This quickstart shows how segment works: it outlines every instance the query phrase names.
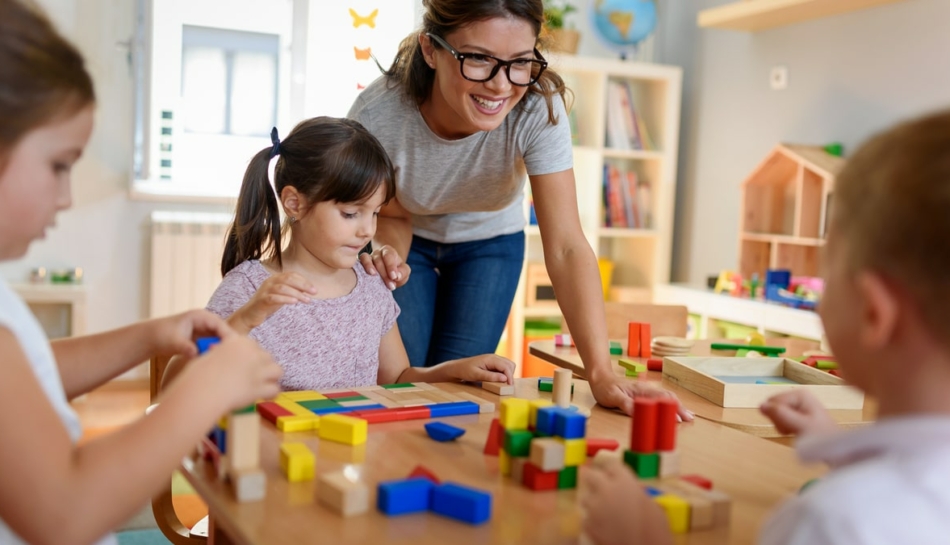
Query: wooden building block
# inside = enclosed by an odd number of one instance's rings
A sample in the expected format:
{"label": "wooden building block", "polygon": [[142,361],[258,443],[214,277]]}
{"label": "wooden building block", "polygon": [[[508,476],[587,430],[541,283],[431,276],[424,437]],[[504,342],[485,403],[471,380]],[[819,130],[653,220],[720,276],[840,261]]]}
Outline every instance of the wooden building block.
{"label": "wooden building block", "polygon": [[290,482],[299,482],[314,479],[316,458],[313,452],[303,443],[298,443],[286,442],[281,445],[280,450],[280,467]]}
{"label": "wooden building block", "polygon": [[676,446],[677,418],[679,403],[674,397],[657,398],[657,410],[656,449],[663,451],[670,451],[675,450]]}
{"label": "wooden building block", "polygon": [[279,430],[286,433],[310,431],[319,428],[319,421],[320,417],[312,413],[309,415],[291,415],[278,417],[276,425]]}
{"label": "wooden building block", "polygon": [[259,469],[260,463],[260,417],[255,411],[251,413],[228,414],[228,432],[226,436],[226,450],[229,461],[229,467],[233,470]]}
{"label": "wooden building block", "polygon": [[572,377],[572,371],[565,369],[555,369],[554,376],[552,397],[553,403],[559,407],[566,408],[570,406],[571,399]]}
{"label": "wooden building block", "polygon": [[433,482],[433,484],[441,484],[441,480],[432,472],[427,468],[421,465],[417,465],[413,470],[407,477],[407,479],[418,477],[422,477],[427,479]]}
{"label": "wooden building block", "polygon": [[586,463],[587,454],[586,439],[564,439],[559,437],[554,439],[560,441],[564,446],[564,466],[578,466]]}
{"label": "wooden building block", "polygon": [[528,422],[529,429],[535,429],[537,422],[537,413],[539,408],[549,407],[554,405],[552,401],[545,399],[535,399],[529,401],[529,424]]}
{"label": "wooden building block", "polygon": [[504,443],[503,447],[505,452],[512,457],[528,457],[530,454],[530,446],[533,440],[533,433],[527,430],[516,430],[504,429]]}
{"label": "wooden building block", "polygon": [[527,400],[516,398],[510,398],[501,401],[500,416],[499,420],[502,427],[508,430],[527,430],[529,421],[529,405]]}
{"label": "wooden building block", "polygon": [[640,332],[640,328],[641,324],[637,322],[628,322],[628,341],[626,355],[632,357],[639,357],[641,352],[640,339],[641,339]]}
{"label": "wooden building block", "polygon": [[483,389],[500,396],[505,396],[514,395],[515,390],[514,386],[499,382],[482,382],[482,387]]}
{"label": "wooden building block", "polygon": [[529,462],[529,458],[512,458],[510,463],[511,465],[511,479],[518,484],[524,484],[524,470],[525,464]]}
{"label": "wooden building block", "polygon": [[349,478],[344,471],[322,474],[318,482],[317,497],[319,502],[334,512],[345,517],[366,513],[369,509],[369,490],[366,485],[358,480]]}
{"label": "wooden building block", "polygon": [[307,390],[304,391],[287,391],[279,393],[276,397],[276,399],[283,399],[291,401],[320,400],[328,397],[315,391]]}
{"label": "wooden building block", "polygon": [[659,478],[677,476],[680,472],[680,452],[675,450],[673,451],[659,451]]}
{"label": "wooden building block", "polygon": [[503,476],[509,476],[511,473],[511,458],[506,451],[502,449],[498,451],[499,463],[499,470]]}
{"label": "wooden building block", "polygon": [[712,500],[707,496],[706,491],[677,479],[667,479],[657,484],[658,488],[666,493],[674,495],[683,499],[689,503],[689,531],[695,531],[712,528],[714,524],[714,506]]}
{"label": "wooden building block", "polygon": [[643,358],[651,358],[652,355],[651,350],[651,341],[652,337],[651,332],[651,324],[647,323],[640,323],[640,337],[639,341],[640,347],[640,351],[639,356]]}
{"label": "wooden building block", "polygon": [[231,469],[228,473],[228,477],[238,502],[245,502],[262,500],[266,494],[266,475],[262,469],[257,468],[239,469]]}
{"label": "wooden building block", "polygon": [[533,464],[529,462],[525,464],[523,471],[523,484],[527,487],[535,491],[550,490],[556,490],[558,486],[559,475],[559,471],[545,472]]}
{"label": "wooden building block", "polygon": [[363,419],[337,414],[329,414],[321,418],[319,434],[319,438],[350,445],[356,445],[365,443],[367,438],[367,421]]}
{"label": "wooden building block", "polygon": [[501,426],[498,418],[494,418],[491,423],[484,450],[484,454],[489,455],[499,455],[499,451],[502,443],[504,430]]}
{"label": "wooden building block", "polygon": [[275,399],[274,403],[275,403],[282,407],[290,412],[295,415],[308,415],[313,414],[312,411],[301,405],[296,401],[293,401],[286,399]]}
{"label": "wooden building block", "polygon": [[278,417],[283,416],[288,416],[293,414],[288,410],[273,402],[265,402],[257,404],[257,410],[261,417],[276,426]]}
{"label": "wooden building block", "polygon": [[612,450],[601,449],[597,451],[592,460],[592,464],[599,466],[608,465],[623,460],[623,453],[620,449]]}
{"label": "wooden building block", "polygon": [[615,450],[619,449],[619,442],[613,439],[593,438],[586,438],[587,448],[587,457],[593,457],[601,450]]}
{"label": "wooden building block", "polygon": [[693,483],[695,485],[703,488],[707,490],[712,490],[713,486],[712,481],[700,475],[694,474],[690,474],[688,475],[684,475],[680,477],[681,480]]}
{"label": "wooden building block", "polygon": [[559,471],[564,468],[566,459],[565,454],[566,448],[564,443],[554,438],[536,438],[530,441],[530,452],[529,456],[531,463],[546,472]]}
{"label": "wooden building block", "polygon": [[496,406],[494,403],[485,400],[467,392],[456,394],[460,397],[471,402],[478,404],[480,414],[495,413]]}
{"label": "wooden building block", "polygon": [[657,417],[658,411],[657,400],[650,398],[638,397],[634,399],[634,408],[632,418],[632,429],[630,445],[630,450],[639,453],[648,453],[656,451],[657,425]]}
{"label": "wooden building block", "polygon": [[678,496],[671,494],[664,494],[653,498],[653,501],[660,505],[666,514],[670,529],[675,534],[679,534],[688,533],[690,526],[690,505],[686,500]]}
{"label": "wooden building block", "polygon": [[437,403],[429,399],[414,397],[411,398],[407,398],[401,401],[400,406],[405,407],[416,407],[434,405]]}

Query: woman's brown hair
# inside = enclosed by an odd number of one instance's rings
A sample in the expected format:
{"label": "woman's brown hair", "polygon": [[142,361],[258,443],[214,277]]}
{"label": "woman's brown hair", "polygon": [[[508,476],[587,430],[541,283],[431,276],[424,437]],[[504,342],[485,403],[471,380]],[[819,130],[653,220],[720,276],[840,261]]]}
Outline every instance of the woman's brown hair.
{"label": "woman's brown hair", "polygon": [[[542,0],[422,0],[426,9],[420,30],[411,34],[402,41],[390,69],[384,72],[390,82],[401,87],[405,95],[419,106],[428,99],[432,91],[436,71],[425,62],[418,36],[430,33],[444,38],[465,25],[494,18],[516,17],[529,23],[539,41],[544,20]],[[551,69],[546,69],[536,83],[528,87],[527,94],[539,94],[545,99],[550,124],[557,124],[552,101],[555,95],[559,95],[567,107],[567,89],[562,78]],[[524,108],[526,101],[522,100],[518,107]]]}

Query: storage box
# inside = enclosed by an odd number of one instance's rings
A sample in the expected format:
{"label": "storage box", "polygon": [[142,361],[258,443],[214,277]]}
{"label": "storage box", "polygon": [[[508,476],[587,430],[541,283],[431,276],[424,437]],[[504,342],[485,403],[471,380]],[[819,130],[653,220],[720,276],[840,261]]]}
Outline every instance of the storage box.
{"label": "storage box", "polygon": [[663,375],[670,381],[724,408],[756,408],[772,396],[785,391],[803,388],[812,392],[827,409],[862,409],[864,402],[864,395],[860,390],[846,385],[842,379],[790,359],[770,358],[686,357],[664,358]]}
{"label": "storage box", "polygon": [[526,305],[528,308],[541,306],[552,307],[557,307],[557,302],[555,296],[553,287],[544,264],[535,262],[536,263],[528,263],[526,275]]}

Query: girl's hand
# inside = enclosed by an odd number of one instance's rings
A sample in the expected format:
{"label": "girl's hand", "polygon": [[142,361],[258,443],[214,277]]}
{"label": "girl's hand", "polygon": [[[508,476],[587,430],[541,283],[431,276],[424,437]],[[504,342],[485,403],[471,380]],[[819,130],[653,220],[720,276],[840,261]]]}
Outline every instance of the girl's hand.
{"label": "girl's hand", "polygon": [[494,354],[485,354],[477,356],[444,362],[438,366],[444,371],[445,375],[451,379],[474,382],[502,382],[509,385],[513,384],[513,374],[515,367],[514,363],[507,359]]}
{"label": "girl's hand", "polygon": [[311,302],[311,297],[317,293],[316,288],[300,274],[292,272],[286,272],[273,275],[263,282],[252,298],[243,306],[228,318],[228,323],[240,333],[246,334],[263,323],[268,318],[285,305]]}
{"label": "girl's hand", "polygon": [[223,412],[244,407],[259,399],[269,399],[274,397],[280,392],[279,381],[283,370],[256,341],[241,335],[232,334],[213,346],[204,354],[188,363],[181,379],[175,382],[201,385],[203,394],[221,402]]}
{"label": "girl's hand", "polygon": [[194,341],[200,337],[218,337],[222,339],[237,335],[223,319],[206,310],[194,310],[180,314],[154,320],[151,330],[153,353],[161,355],[174,355],[179,354],[189,358],[196,356],[198,352]]}
{"label": "girl's hand", "polygon": [[360,255],[359,258],[367,273],[371,275],[381,274],[386,285],[390,290],[394,290],[398,287],[403,286],[408,280],[411,270],[409,266],[403,262],[403,258],[391,247],[386,244],[376,249],[371,254],[365,253]]}
{"label": "girl's hand", "polygon": [[668,528],[666,517],[659,505],[649,499],[630,469],[620,461],[611,461],[602,465],[588,464],[583,467],[581,475],[582,480],[580,504],[584,513],[583,532],[599,545],[626,545],[634,543],[643,543],[664,545],[672,542],[672,535]]}
{"label": "girl's hand", "polygon": [[[621,409],[625,414],[631,415],[634,407],[633,398],[640,396],[649,397],[677,397],[673,393],[648,383],[631,381],[614,375],[592,376],[589,381],[592,392],[597,402],[604,407]],[[694,417],[693,413],[687,409],[680,402],[678,410],[679,417],[685,421],[692,421]]]}
{"label": "girl's hand", "polygon": [[812,393],[801,389],[797,389],[778,394],[767,400],[760,408],[761,412],[773,422],[779,432],[783,434],[800,435],[827,433],[837,431],[838,426],[824,407]]}

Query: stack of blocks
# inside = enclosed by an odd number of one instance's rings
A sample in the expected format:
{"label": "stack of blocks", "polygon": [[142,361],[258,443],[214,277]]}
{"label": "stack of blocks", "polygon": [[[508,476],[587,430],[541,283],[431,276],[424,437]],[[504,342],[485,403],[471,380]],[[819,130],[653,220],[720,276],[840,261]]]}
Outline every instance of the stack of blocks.
{"label": "stack of blocks", "polygon": [[628,322],[628,335],[627,356],[634,357],[651,358],[652,354],[651,349],[651,324],[647,323]]}
{"label": "stack of blocks", "polygon": [[694,530],[707,529],[728,524],[730,505],[730,498],[720,492],[711,490],[712,486],[709,481],[697,476],[679,476],[679,454],[676,449],[677,401],[671,398],[637,398],[634,403],[630,449],[624,452],[624,462],[642,479],[660,479],[644,482],[647,492],[666,514],[671,530],[675,533],[684,533]]}
{"label": "stack of blocks", "polygon": [[486,522],[491,516],[492,497],[489,493],[456,483],[439,483],[432,477],[425,474],[404,479],[382,482],[378,484],[377,503],[378,510],[389,516],[395,516],[430,511],[457,520],[476,525]]}

